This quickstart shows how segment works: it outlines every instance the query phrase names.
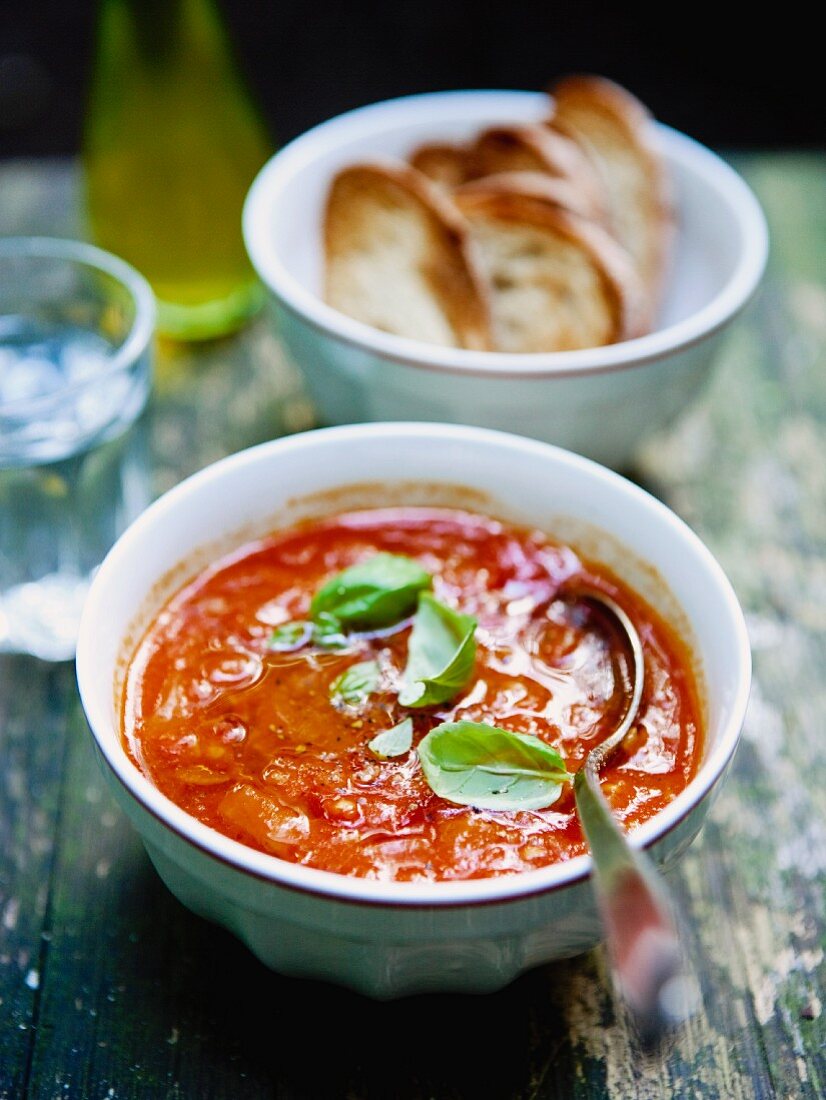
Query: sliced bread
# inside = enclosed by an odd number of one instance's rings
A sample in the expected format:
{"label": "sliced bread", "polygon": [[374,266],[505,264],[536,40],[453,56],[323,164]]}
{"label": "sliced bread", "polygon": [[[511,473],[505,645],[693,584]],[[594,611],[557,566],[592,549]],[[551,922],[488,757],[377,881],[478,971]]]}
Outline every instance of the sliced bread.
{"label": "sliced bread", "polygon": [[552,129],[573,138],[588,156],[603,182],[608,199],[609,226],[634,262],[649,296],[649,323],[653,321],[660,300],[673,230],[673,215],[668,175],[664,163],[655,146],[652,118],[644,105],[625,89],[604,78],[589,76],[571,76],[557,83],[552,90],[554,112],[550,122]]}
{"label": "sliced bread", "polygon": [[475,262],[466,225],[451,202],[421,173],[404,163],[386,160],[357,164],[343,169],[333,180],[326,209],[323,237],[326,257],[325,298],[330,305],[357,320],[384,331],[430,343],[483,350],[491,348],[490,317],[486,285]]}
{"label": "sliced bread", "polygon": [[633,266],[619,245],[600,226],[551,201],[502,188],[497,189],[459,189],[455,200],[470,226],[481,255],[484,270],[490,284],[494,339],[497,350],[519,353],[550,352],[595,347],[639,335],[642,294]]}
{"label": "sliced bread", "polygon": [[462,184],[471,177],[470,156],[469,149],[465,146],[457,144],[433,142],[419,146],[408,158],[411,165],[434,182],[449,190]]}
{"label": "sliced bread", "polygon": [[482,132],[472,147],[471,179],[507,172],[536,172],[568,181],[581,197],[581,203],[594,220],[603,220],[607,215],[607,199],[603,185],[588,158],[574,141],[560,133],[540,124],[492,127]]}
{"label": "sliced bread", "polygon": [[454,199],[461,196],[472,199],[474,195],[499,194],[504,192],[536,199],[568,210],[586,219],[592,217],[592,205],[582,192],[570,179],[550,176],[541,172],[529,171],[511,171],[481,177],[467,182],[454,189]]}

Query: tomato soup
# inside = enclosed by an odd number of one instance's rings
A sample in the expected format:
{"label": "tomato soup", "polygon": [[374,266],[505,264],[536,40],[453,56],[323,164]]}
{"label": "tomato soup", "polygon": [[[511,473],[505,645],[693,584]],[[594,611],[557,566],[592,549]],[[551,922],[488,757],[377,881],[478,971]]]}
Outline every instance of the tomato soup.
{"label": "tomato soup", "polygon": [[[412,507],[354,512],[307,523],[246,545],[199,574],[170,599],[143,637],[128,667],[122,709],[123,739],[134,761],[163,793],[193,816],[230,838],[288,861],[362,878],[399,881],[469,879],[514,873],[569,859],[586,851],[569,779],[558,777],[559,766],[576,773],[587,753],[616,727],[627,704],[629,659],[615,625],[575,596],[577,585],[596,587],[621,604],[637,627],[645,653],[645,686],[637,720],[602,774],[604,791],[618,820],[631,829],[657,813],[684,788],[698,767],[702,744],[701,717],[690,654],[673,629],[613,573],[546,535],[464,511]],[[523,797],[518,775],[474,805],[472,795],[443,796],[424,764],[423,740],[435,731],[463,730],[484,741],[490,725],[523,746],[553,747],[559,765],[547,781],[548,796]],[[447,656],[431,675],[426,665],[440,645]],[[451,781],[459,764],[436,760]],[[467,790],[488,782],[484,768]]]}

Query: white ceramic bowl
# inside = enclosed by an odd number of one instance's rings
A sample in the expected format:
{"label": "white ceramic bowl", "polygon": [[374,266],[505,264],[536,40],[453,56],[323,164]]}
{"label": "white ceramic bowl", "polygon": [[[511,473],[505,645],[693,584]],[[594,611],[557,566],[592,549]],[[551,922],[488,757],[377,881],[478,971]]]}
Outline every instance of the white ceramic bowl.
{"label": "white ceramic bowl", "polygon": [[410,423],[332,428],[281,439],[232,456],[196,474],[158,500],[123,535],[100,567],[86,604],[77,651],[78,680],[84,708],[117,799],[141,835],[161,878],[186,906],[234,931],[264,963],[280,972],[334,981],[381,998],[427,990],[484,991],[499,988],[528,967],[590,949],[600,938],[585,856],[539,870],[480,881],[409,883],[367,881],[288,863],[235,842],[194,819],[167,799],[131,762],[119,740],[119,702],[124,662],[148,620],[174,590],[215,555],[298,518],[353,507],[401,503],[459,504],[558,534],[619,571],[691,640],[704,690],[708,738],[701,768],[687,788],[662,812],[631,834],[634,845],[645,845],[659,864],[670,864],[695,836],[734,752],[745,711],[750,679],[750,654],[741,610],[724,574],[697,537],[663,505],[636,486],[588,460],[532,440],[476,428]]}
{"label": "white ceramic bowl", "polygon": [[390,419],[436,420],[499,428],[560,444],[616,467],[626,463],[641,440],[666,424],[683,409],[707,375],[725,327],[747,301],[761,278],[767,255],[767,230],[760,206],[742,179],[712,152],[674,130],[658,125],[656,137],[675,181],[679,222],[674,261],[657,330],[642,338],[602,348],[558,353],[518,355],[443,348],[384,333],[333,310],[319,297],[322,280],[321,222],[329,183],[338,168],[373,154],[405,155],[425,139],[465,139],[488,123],[541,119],[547,112],[547,98],[531,92],[469,91],[412,96],[360,108],[315,127],[285,147],[265,165],[251,187],[244,210],[244,237],[252,262],[274,299],[277,328],[288,353],[303,373],[323,418],[330,424]]}

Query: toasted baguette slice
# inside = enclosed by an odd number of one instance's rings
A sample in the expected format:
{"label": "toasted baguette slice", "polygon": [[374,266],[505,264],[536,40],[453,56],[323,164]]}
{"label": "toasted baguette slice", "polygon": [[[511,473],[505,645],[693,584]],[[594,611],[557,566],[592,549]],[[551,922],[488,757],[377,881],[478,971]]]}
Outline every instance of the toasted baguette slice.
{"label": "toasted baguette slice", "polygon": [[607,217],[607,199],[602,182],[588,159],[575,142],[560,133],[540,124],[520,126],[498,126],[487,129],[479,135],[472,149],[472,179],[507,172],[528,171],[566,180],[578,191],[590,217],[600,221]]}
{"label": "toasted baguette slice", "polygon": [[491,285],[494,338],[498,350],[521,353],[561,351],[599,346],[639,335],[642,292],[632,265],[619,245],[601,227],[552,202],[510,191],[490,189],[473,192],[463,189],[456,193],[456,202],[469,223],[481,253],[485,271]]}
{"label": "toasted baguette slice", "polygon": [[579,189],[568,179],[531,171],[515,171],[493,174],[469,181],[454,189],[454,199],[462,198],[471,199],[476,195],[498,194],[505,193],[533,198],[570,211],[580,217],[588,219],[592,217],[592,205]]}
{"label": "toasted baguette slice", "polygon": [[425,176],[404,163],[386,160],[357,164],[344,169],[334,178],[328,198],[324,225],[325,271],[325,299],[330,305],[357,320],[387,332],[435,344],[484,350],[491,347],[489,307],[486,286],[474,260],[465,223],[454,207]]}
{"label": "toasted baguette slice", "polygon": [[591,159],[603,182],[608,196],[610,225],[616,237],[632,257],[650,297],[650,318],[652,322],[660,301],[673,231],[673,216],[668,173],[654,143],[652,118],[644,105],[625,89],[604,78],[589,76],[573,76],[560,81],[552,90],[555,109],[550,126],[576,140]]}
{"label": "toasted baguette slice", "polygon": [[434,182],[449,190],[464,183],[471,176],[470,151],[465,145],[433,142],[419,146],[408,158],[411,165]]}

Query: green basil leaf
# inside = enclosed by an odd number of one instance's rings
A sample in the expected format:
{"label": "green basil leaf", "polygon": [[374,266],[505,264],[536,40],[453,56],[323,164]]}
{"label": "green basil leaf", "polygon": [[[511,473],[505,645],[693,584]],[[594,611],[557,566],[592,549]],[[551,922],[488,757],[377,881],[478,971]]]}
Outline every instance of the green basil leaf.
{"label": "green basil leaf", "polygon": [[476,649],[474,635],[476,620],[471,616],[459,613],[441,604],[430,593],[421,593],[409,643],[407,664],[403,676],[403,685],[398,698],[402,706],[423,707],[448,701],[467,683],[473,671]]}
{"label": "green basil leaf", "polygon": [[363,702],[378,686],[381,676],[380,670],[377,660],[367,660],[352,665],[333,681],[330,688],[331,699],[335,702],[340,701],[350,705],[357,705]]}
{"label": "green basil leaf", "polygon": [[321,613],[313,624],[313,641],[319,646],[326,649],[334,649],[346,647],[348,643],[347,637],[343,632],[341,623],[334,617],[326,613]]}
{"label": "green basil leaf", "polygon": [[311,616],[317,623],[324,617],[329,622],[334,621],[340,626],[384,627],[399,621],[414,611],[419,593],[431,585],[431,577],[419,564],[409,557],[387,553],[380,553],[346,569],[327,582],[316,594],[311,603]]}
{"label": "green basil leaf", "polygon": [[408,752],[412,746],[413,728],[412,718],[407,717],[393,727],[378,734],[369,742],[368,747],[373,754],[382,760],[400,756]]}
{"label": "green basil leaf", "polygon": [[557,798],[565,781],[571,778],[559,753],[537,737],[516,733],[482,723],[461,721],[453,723],[444,723],[432,730],[418,745],[418,755],[427,782],[436,794],[451,802],[492,810],[540,809],[551,805]]}
{"label": "green basil leaf", "polygon": [[312,639],[314,631],[311,623],[304,621],[292,621],[283,624],[274,629],[268,641],[268,648],[277,652],[291,652],[299,649]]}

